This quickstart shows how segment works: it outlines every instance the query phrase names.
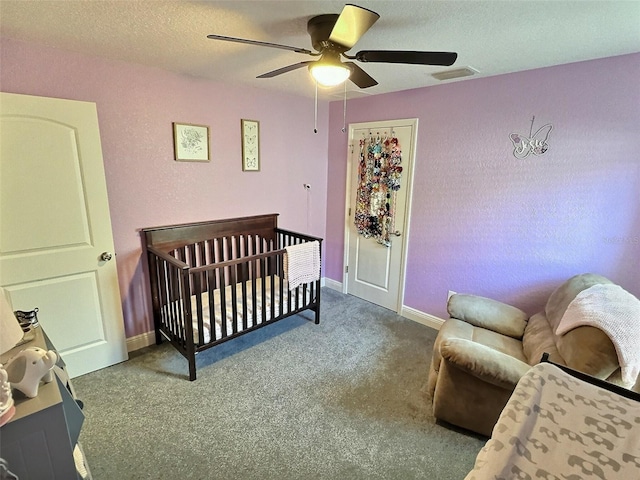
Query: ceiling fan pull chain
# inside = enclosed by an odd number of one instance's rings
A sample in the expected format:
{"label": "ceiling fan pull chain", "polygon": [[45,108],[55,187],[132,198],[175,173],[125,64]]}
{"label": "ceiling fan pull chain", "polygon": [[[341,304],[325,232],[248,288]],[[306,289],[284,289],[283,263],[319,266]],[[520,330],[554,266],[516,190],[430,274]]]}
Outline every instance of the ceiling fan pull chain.
{"label": "ceiling fan pull chain", "polygon": [[315,86],[315,93],[314,114],[314,133],[316,134],[318,133],[317,126],[317,119],[318,99],[318,83],[316,79]]}
{"label": "ceiling fan pull chain", "polygon": [[346,80],[344,83],[344,90],[343,111],[343,122],[342,133],[346,133],[346,111],[347,95],[347,91]]}

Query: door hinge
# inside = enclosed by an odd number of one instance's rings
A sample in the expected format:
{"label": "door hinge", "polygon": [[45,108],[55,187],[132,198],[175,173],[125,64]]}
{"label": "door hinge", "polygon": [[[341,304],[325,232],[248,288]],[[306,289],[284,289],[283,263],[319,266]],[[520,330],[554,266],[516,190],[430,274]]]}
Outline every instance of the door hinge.
{"label": "door hinge", "polygon": [[351,207],[349,207],[348,212],[348,216],[352,215],[351,214]]}
{"label": "door hinge", "polygon": [[345,273],[348,273],[349,267],[347,266],[345,266]]}

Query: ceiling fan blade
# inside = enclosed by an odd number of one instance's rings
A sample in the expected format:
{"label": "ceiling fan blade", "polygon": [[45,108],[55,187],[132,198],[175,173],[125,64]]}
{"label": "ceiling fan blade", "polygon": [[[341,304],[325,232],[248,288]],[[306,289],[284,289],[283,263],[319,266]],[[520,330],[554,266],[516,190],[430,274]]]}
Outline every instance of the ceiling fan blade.
{"label": "ceiling fan blade", "polygon": [[255,78],[271,78],[276,76],[282,74],[301,68],[315,62],[316,61],[307,61],[294,64],[271,71],[258,76]]}
{"label": "ceiling fan blade", "polygon": [[450,66],[457,60],[457,53],[453,52],[394,51],[382,50],[365,50],[357,53],[354,57],[350,57],[362,62],[398,63],[407,64],[435,65],[444,66]]}
{"label": "ceiling fan blade", "polygon": [[347,3],[343,9],[334,26],[329,37],[331,42],[347,47],[347,50],[353,47],[356,43],[379,18],[379,14],[370,10]]}
{"label": "ceiling fan blade", "polygon": [[374,79],[360,67],[356,64],[352,62],[344,62],[352,71],[349,79],[357,86],[362,89],[367,88],[378,85],[378,82]]}
{"label": "ceiling fan blade", "polygon": [[220,40],[247,44],[251,45],[262,46],[281,49],[292,51],[299,53],[308,54],[312,55],[314,53],[307,49],[296,47],[272,43],[245,39],[211,34],[206,36],[207,38],[216,40]]}

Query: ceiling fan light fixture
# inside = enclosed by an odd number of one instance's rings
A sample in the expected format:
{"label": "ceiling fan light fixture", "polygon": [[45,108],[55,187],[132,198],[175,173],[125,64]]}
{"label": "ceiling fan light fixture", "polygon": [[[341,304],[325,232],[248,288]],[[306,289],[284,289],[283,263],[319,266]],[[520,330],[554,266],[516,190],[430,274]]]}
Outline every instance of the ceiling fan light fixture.
{"label": "ceiling fan light fixture", "polygon": [[326,87],[330,87],[338,85],[346,81],[351,76],[351,69],[340,61],[339,53],[330,51],[324,53],[320,60],[312,63],[308,66],[309,71],[314,79],[321,85]]}
{"label": "ceiling fan light fixture", "polygon": [[309,70],[314,79],[322,86],[329,87],[338,85],[346,81],[349,77],[352,71],[346,66],[321,64],[321,62],[314,62],[319,64],[309,66]]}

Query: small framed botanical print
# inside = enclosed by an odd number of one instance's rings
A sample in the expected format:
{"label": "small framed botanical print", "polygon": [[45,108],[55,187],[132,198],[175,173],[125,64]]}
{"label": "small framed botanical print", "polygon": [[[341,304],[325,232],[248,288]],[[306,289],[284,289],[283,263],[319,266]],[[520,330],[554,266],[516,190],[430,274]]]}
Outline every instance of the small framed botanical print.
{"label": "small framed botanical print", "polygon": [[242,171],[260,171],[259,131],[259,121],[254,120],[242,119],[241,122],[242,146]]}
{"label": "small framed botanical print", "polygon": [[174,152],[176,161],[189,161],[206,162],[210,161],[209,130],[208,126],[189,124],[177,123],[173,122],[174,138]]}

